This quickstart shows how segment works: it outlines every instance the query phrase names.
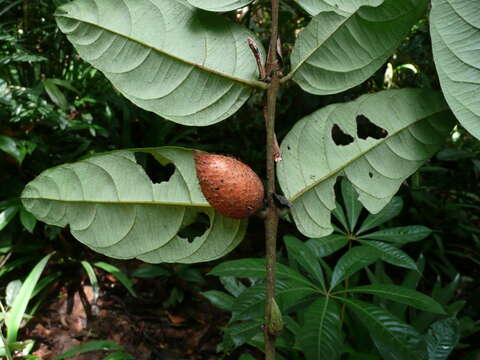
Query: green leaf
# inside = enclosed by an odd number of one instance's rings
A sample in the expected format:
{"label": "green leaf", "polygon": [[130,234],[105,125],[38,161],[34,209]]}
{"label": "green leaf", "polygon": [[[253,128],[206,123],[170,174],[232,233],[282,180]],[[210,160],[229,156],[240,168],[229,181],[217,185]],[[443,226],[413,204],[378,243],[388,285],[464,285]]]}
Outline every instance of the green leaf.
{"label": "green leaf", "polygon": [[120,351],[124,350],[123,347],[115,343],[108,341],[99,340],[97,341],[91,341],[81,345],[76,346],[64,353],[54,358],[53,360],[59,360],[71,358],[78,355],[94,351]]}
{"label": "green leaf", "polygon": [[297,337],[301,330],[301,326],[291,317],[287,315],[284,315],[284,319],[286,327],[289,331],[290,331]]}
{"label": "green leaf", "polygon": [[413,270],[418,270],[415,261],[402,250],[395,247],[389,244],[384,243],[375,241],[369,241],[359,240],[363,245],[374,249],[380,253],[381,259],[391,264]]}
{"label": "green leaf", "polygon": [[332,215],[340,222],[344,229],[344,230],[348,232],[349,228],[347,219],[344,211],[342,206],[337,202],[335,207],[332,211]]}
{"label": "green leaf", "polygon": [[453,280],[448,284],[442,288],[441,283],[441,279],[438,277],[433,289],[432,296],[441,304],[445,305],[451,301],[454,297],[457,290],[461,283],[461,277],[458,273]]}
{"label": "green leaf", "polygon": [[[247,289],[239,295],[239,297],[234,300],[231,322],[234,322],[240,320],[252,320],[263,317],[265,309],[266,287],[265,283],[259,283]],[[276,280],[276,300],[281,310],[286,312],[310,295],[317,294],[318,292],[310,287],[298,285],[296,282],[285,280]]]}
{"label": "green leaf", "polygon": [[233,276],[220,276],[219,280],[223,286],[229,293],[235,297],[238,297],[241,293],[247,289],[247,286],[243,284],[240,280]]}
{"label": "green leaf", "polygon": [[478,46],[480,39],[480,24],[477,17],[480,12],[480,5],[479,1],[463,0],[433,0],[430,18],[430,31],[432,39],[433,54],[442,89],[446,99],[449,105],[462,125],[474,136],[480,140],[480,103],[477,96],[480,91],[480,52]]}
{"label": "green leaf", "polygon": [[209,290],[211,291],[201,292],[201,294],[205,297],[215,306],[225,311],[231,312],[232,310],[235,298],[232,296],[223,292],[214,290]]}
{"label": "green leaf", "polygon": [[337,292],[338,293],[359,293],[376,295],[397,302],[412,306],[418,309],[427,311],[432,313],[445,314],[445,312],[440,304],[431,298],[419,292],[396,285],[388,284],[374,284],[372,285],[360,286]]}
{"label": "green leaf", "polygon": [[[266,275],[266,263],[265,259],[255,259],[252,258],[248,259],[243,259],[224,262],[213,268],[209,275],[222,276],[231,276],[239,278],[253,278],[264,279]],[[316,286],[312,282],[296,271],[280,263],[276,263],[276,276],[280,279],[290,280],[292,283],[305,285],[315,290]]]}
{"label": "green leaf", "polygon": [[121,282],[121,283],[128,291],[133,297],[137,297],[137,295],[133,288],[133,283],[120,269],[115,266],[114,265],[103,262],[95,262],[93,265],[111,274]]}
{"label": "green leaf", "polygon": [[[248,46],[247,37],[256,37],[247,30],[217,14],[198,11],[184,0],[159,0],[154,2],[149,0],[131,0],[119,2],[114,0],[77,0],[61,6],[55,13],[58,25],[79,52],[80,56],[102,72],[123,95],[137,105],[172,121],[186,125],[197,126],[211,125],[229,117],[243,105],[251,94],[253,87],[266,88],[266,84],[259,82],[256,61]],[[260,49],[262,42],[256,41]]]}
{"label": "green leaf", "polygon": [[17,162],[21,164],[22,161],[24,156],[21,152],[16,141],[12,138],[8,136],[2,135],[0,135],[0,150],[8,154],[14,158]]}
{"label": "green leaf", "polygon": [[55,83],[53,82],[49,79],[43,79],[42,83],[47,94],[53,103],[59,107],[64,111],[68,109],[68,102],[65,96]]}
{"label": "green leaf", "polygon": [[130,276],[137,278],[154,278],[159,277],[170,276],[171,274],[169,271],[162,267],[157,265],[145,265],[139,267],[132,272]]}
{"label": "green leaf", "polygon": [[339,359],[343,349],[343,343],[342,322],[340,314],[340,307],[330,297],[321,297],[307,308],[304,315],[305,321],[299,335],[299,342],[307,359],[308,360],[330,359],[333,360]]}
{"label": "green leaf", "polygon": [[[187,149],[170,147],[116,151],[88,158],[73,164],[68,164],[47,170],[26,186],[22,195],[22,201],[26,209],[38,219],[52,225],[63,227],[69,224],[73,237],[98,252],[111,257],[122,259],[136,258],[151,263],[169,262],[186,263],[209,261],[223,256],[235,248],[243,238],[248,220],[238,220],[224,217],[213,211],[203,195],[198,183],[192,151]],[[170,180],[158,184],[152,182],[144,170],[135,159],[135,152],[151,154],[161,165],[174,164],[176,169]],[[191,242],[178,235],[181,230],[195,221],[201,213],[209,217],[210,225],[203,235],[197,237]]]}
{"label": "green leaf", "polygon": [[66,80],[55,78],[50,78],[49,80],[53,83],[59,86],[63,87],[80,95],[80,92],[73,86],[72,86],[71,82]]}
{"label": "green leaf", "polygon": [[8,207],[4,210],[0,212],[0,231],[4,229],[10,222],[15,216],[19,210],[19,206],[17,205],[13,205]]}
{"label": "green leaf", "polygon": [[255,320],[253,321],[248,321],[229,325],[229,326],[225,328],[225,335],[228,341],[232,343],[235,348],[241,346],[252,338],[257,334],[262,332],[262,320]]}
{"label": "green leaf", "polygon": [[343,11],[352,13],[356,11],[363,6],[370,6],[375,7],[381,5],[385,0],[295,0],[303,9],[313,16],[317,15],[321,12],[326,11]]}
{"label": "green leaf", "polygon": [[15,260],[7,262],[4,266],[0,268],[0,278],[9,272],[19,267],[24,264],[37,259],[35,256],[24,256],[26,257],[19,258]]}
{"label": "green leaf", "polygon": [[102,360],[135,360],[135,356],[134,358],[131,354],[122,352],[116,352],[108,355]]}
{"label": "green leaf", "polygon": [[193,6],[205,10],[209,11],[220,12],[225,12],[237,9],[244,7],[254,1],[252,0],[186,0]]}
{"label": "green leaf", "polygon": [[[385,63],[426,9],[426,0],[385,0],[381,6],[375,7],[363,7],[352,13],[340,11],[323,11],[314,17],[310,23],[299,35],[292,52],[291,59],[292,70],[283,81],[292,78],[307,92],[319,95],[332,94],[342,92],[362,83],[372,75]],[[352,8],[356,5],[350,1]]]}
{"label": "green leaf", "polygon": [[5,324],[7,329],[7,343],[11,343],[16,341],[19,329],[29,301],[37,283],[51,255],[47,255],[41,260],[35,266],[24,281],[22,286],[12,305],[7,317]]}
{"label": "green leaf", "polygon": [[175,268],[175,274],[182,279],[186,281],[193,282],[202,282],[205,280],[199,270],[191,267],[188,265],[183,264]]}
{"label": "green leaf", "polygon": [[22,286],[22,281],[17,279],[18,280],[13,280],[8,283],[6,287],[5,301],[8,306],[12,306],[15,300],[19,293]]}
{"label": "green leaf", "polygon": [[344,177],[341,182],[342,196],[344,201],[347,214],[348,223],[350,232],[353,234],[359,217],[363,207],[358,199],[358,194],[350,183]]}
{"label": "green leaf", "polygon": [[22,224],[22,225],[29,233],[33,234],[37,221],[35,217],[29,212],[22,208],[20,211],[20,220]]}
{"label": "green leaf", "polygon": [[306,242],[306,244],[314,253],[317,258],[320,258],[328,256],[334,253],[342,248],[348,244],[349,240],[346,236],[333,234],[322,238],[311,239]]}
{"label": "green leaf", "polygon": [[388,242],[397,244],[401,244],[419,241],[424,239],[428,237],[432,232],[432,230],[424,226],[405,226],[403,227],[390,228],[367,234],[359,237],[363,239],[380,240]]}
{"label": "green leaf", "polygon": [[[293,204],[291,211],[297,227],[306,237],[322,237],[332,232],[330,213],[335,206],[335,194],[333,188],[338,176],[345,176],[353,185],[359,196],[360,202],[372,213],[377,213],[388,204],[406,178],[412,174],[441,147],[453,124],[452,116],[441,94],[428,90],[414,89],[401,89],[381,92],[363,96],[353,102],[328,106],[298,121],[282,142],[283,161],[277,164],[279,182],[285,195]],[[343,145],[334,141],[332,134],[339,131],[350,136],[351,143]],[[358,130],[365,121],[372,123],[378,131],[367,136]],[[317,149],[323,149],[320,155]]]}
{"label": "green leaf", "polygon": [[447,318],[438,321],[431,325],[426,336],[428,355],[428,360],[447,360],[450,354],[457,345],[460,339],[459,321],[455,318]]}
{"label": "green leaf", "polygon": [[[36,285],[34,290],[32,293],[31,298],[33,298],[37,295],[45,288],[50,284],[54,282],[54,281],[62,276],[62,272],[58,271],[57,271],[41,278]],[[32,313],[34,313],[34,310],[36,305],[35,304],[32,308]],[[39,304],[39,302],[36,303]]]}
{"label": "green leaf", "polygon": [[368,330],[372,339],[381,355],[384,360],[425,360],[426,356],[426,345],[422,337],[414,328],[399,320],[381,308],[358,300],[343,298],[337,298],[347,305],[348,309],[354,313]]}
{"label": "green leaf", "polygon": [[366,246],[356,246],[351,249],[342,256],[338,261],[334,269],[331,280],[331,284],[330,289],[334,289],[340,282],[349,277],[358,271],[367,266],[373,263],[379,259],[381,255],[378,251],[372,251],[372,249]]}
{"label": "green leaf", "polygon": [[[401,285],[403,288],[407,288],[412,290],[416,289],[422,277],[423,272],[425,267],[425,258],[422,253],[417,260],[416,265],[418,270],[411,270],[407,273],[402,282]],[[407,308],[407,306],[403,304],[392,304],[390,310],[393,314],[402,319],[405,317],[405,313]]]}
{"label": "green leaf", "polygon": [[97,300],[99,296],[100,288],[97,277],[94,270],[93,266],[87,261],[81,261],[81,264],[85,270],[89,279],[93,292],[93,304],[96,304]]}
{"label": "green leaf", "polygon": [[242,354],[239,358],[239,360],[255,360],[255,359],[252,355],[248,354]]}
{"label": "green leaf", "polygon": [[323,290],[326,291],[325,281],[322,269],[317,259],[306,244],[302,242],[296,238],[292,236],[285,236],[284,241],[286,245],[289,256],[292,256],[303,269],[313,278],[317,280]]}
{"label": "green leaf", "polygon": [[369,214],[363,222],[360,227],[360,228],[356,234],[359,235],[367,231],[383,224],[399,215],[403,208],[403,201],[401,197],[396,196],[392,198],[392,199],[381,211],[376,214]]}

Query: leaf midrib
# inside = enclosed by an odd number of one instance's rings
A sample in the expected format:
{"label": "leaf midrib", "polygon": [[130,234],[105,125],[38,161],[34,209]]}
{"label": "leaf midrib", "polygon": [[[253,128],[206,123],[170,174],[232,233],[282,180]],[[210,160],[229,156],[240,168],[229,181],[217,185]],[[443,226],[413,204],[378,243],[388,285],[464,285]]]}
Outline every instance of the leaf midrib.
{"label": "leaf midrib", "polygon": [[42,197],[22,197],[22,200],[41,200],[73,204],[79,203],[90,204],[97,204],[120,205],[118,206],[127,205],[146,205],[157,206],[162,205],[169,206],[167,205],[177,206],[200,207],[212,207],[207,203],[198,203],[178,202],[174,202],[168,201],[164,202],[156,201],[110,201],[88,200],[67,200],[50,198]]}
{"label": "leaf midrib", "polygon": [[113,30],[92,22],[79,19],[57,11],[53,16],[67,18],[76,21],[98,28],[102,30],[110,33],[116,36],[122,37],[128,40],[150,49],[163,55],[171,58],[179,62],[189,65],[198,69],[217,76],[242,84],[246,85],[250,87],[254,87],[262,89],[268,89],[269,85],[263,82],[255,80],[249,80],[236,77],[204,66],[184,59],[152,46],[142,41],[133,38],[127,35],[119,33]]}
{"label": "leaf midrib", "polygon": [[446,109],[442,109],[412,122],[394,132],[387,136],[376,144],[364,151],[359,153],[359,154],[343,165],[336,168],[332,170],[325,176],[312,183],[290,197],[287,199],[291,202],[293,202],[310,190],[318,185],[323,182],[331,178],[350,165],[354,162],[367,154],[377,147],[384,144],[387,141],[397,135],[401,132],[416,124],[421,121],[439,114],[443,113]]}

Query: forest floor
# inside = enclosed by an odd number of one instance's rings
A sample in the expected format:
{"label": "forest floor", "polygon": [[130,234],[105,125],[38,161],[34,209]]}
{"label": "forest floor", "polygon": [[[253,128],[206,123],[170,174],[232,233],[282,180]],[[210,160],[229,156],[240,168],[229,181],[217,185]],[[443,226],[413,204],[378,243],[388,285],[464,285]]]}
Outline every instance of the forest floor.
{"label": "forest floor", "polygon": [[[101,295],[94,304],[92,287],[88,285],[81,285],[89,306],[84,307],[78,292],[69,297],[65,288],[60,288],[60,295],[43,306],[29,323],[24,332],[23,338],[32,339],[36,343],[34,354],[45,360],[50,360],[75,346],[95,340],[108,340],[120,345],[137,360],[199,360],[238,359],[240,352],[223,357],[215,350],[222,339],[221,327],[228,323],[228,314],[217,309],[198,293],[186,293],[182,302],[166,309],[162,306],[161,297],[156,292],[160,286],[154,280],[142,279],[134,286],[139,296],[135,298],[129,295],[113,276],[106,275],[107,281],[103,283]],[[106,356],[106,352],[97,351],[75,356],[72,360],[101,360]]]}

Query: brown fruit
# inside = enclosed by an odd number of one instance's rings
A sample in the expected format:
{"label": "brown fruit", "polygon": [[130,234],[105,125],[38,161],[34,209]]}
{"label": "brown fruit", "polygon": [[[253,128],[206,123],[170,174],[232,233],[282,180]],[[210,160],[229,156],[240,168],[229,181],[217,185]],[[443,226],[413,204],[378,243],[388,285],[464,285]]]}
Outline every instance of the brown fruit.
{"label": "brown fruit", "polygon": [[264,194],[264,190],[262,182],[256,174],[250,167],[238,160],[227,156],[212,154],[206,154],[198,151],[194,151],[194,157],[197,175],[203,194],[209,203],[216,211],[225,216],[238,219],[248,217],[261,207],[263,203]]}

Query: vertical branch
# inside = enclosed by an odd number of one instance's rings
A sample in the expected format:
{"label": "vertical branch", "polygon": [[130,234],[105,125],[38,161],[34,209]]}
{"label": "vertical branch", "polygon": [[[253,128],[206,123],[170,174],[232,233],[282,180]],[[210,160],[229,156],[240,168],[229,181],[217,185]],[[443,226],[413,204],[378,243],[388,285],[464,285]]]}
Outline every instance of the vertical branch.
{"label": "vertical branch", "polygon": [[266,161],[267,183],[267,212],[265,220],[266,252],[266,298],[265,321],[264,331],[265,337],[265,360],[275,360],[275,344],[276,334],[273,328],[274,321],[279,319],[272,319],[272,315],[274,311],[275,291],[276,247],[277,234],[279,217],[276,205],[273,196],[275,192],[275,183],[276,179],[275,172],[276,144],[275,125],[277,96],[279,88],[279,79],[280,73],[277,50],[278,36],[278,24],[279,0],[271,0],[272,9],[271,14],[272,19],[271,36],[266,66],[267,78],[270,78],[270,85],[267,92],[267,99],[265,111],[266,133]]}
{"label": "vertical branch", "polygon": [[266,270],[267,274],[266,283],[266,299],[265,322],[265,348],[266,360],[275,360],[275,335],[271,331],[273,304],[275,296],[275,289],[276,249],[277,232],[279,219],[277,208],[273,196],[275,189],[275,119],[277,95],[279,87],[279,81],[278,74],[274,72],[270,87],[267,94],[266,128],[267,136],[267,147],[266,152],[267,164],[267,212],[265,220],[266,250]]}

